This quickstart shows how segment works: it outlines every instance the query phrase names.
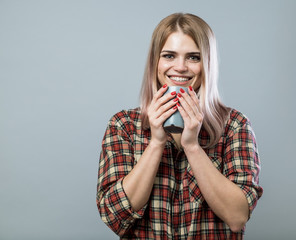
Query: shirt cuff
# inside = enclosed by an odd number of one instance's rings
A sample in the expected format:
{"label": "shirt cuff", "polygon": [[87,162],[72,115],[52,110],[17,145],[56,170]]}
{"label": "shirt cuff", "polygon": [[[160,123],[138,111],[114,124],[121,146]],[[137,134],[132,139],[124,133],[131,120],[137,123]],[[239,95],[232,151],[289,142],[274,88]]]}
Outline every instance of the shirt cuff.
{"label": "shirt cuff", "polygon": [[132,224],[136,219],[141,219],[144,215],[145,210],[148,204],[145,204],[140,210],[136,211],[133,210],[125,192],[122,184],[123,178],[118,180],[116,184],[114,185],[108,200],[109,209],[112,211],[116,218],[118,218],[124,226]]}
{"label": "shirt cuff", "polygon": [[252,213],[255,208],[257,203],[258,197],[257,191],[252,187],[247,186],[243,185],[240,185],[240,187],[243,192],[244,193],[248,203],[249,207],[249,217],[247,218],[250,218]]}

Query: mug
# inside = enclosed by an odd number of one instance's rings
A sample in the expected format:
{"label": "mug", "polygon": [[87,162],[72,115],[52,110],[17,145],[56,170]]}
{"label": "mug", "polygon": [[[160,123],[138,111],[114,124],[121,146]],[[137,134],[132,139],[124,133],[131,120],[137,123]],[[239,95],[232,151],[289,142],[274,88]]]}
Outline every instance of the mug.
{"label": "mug", "polygon": [[[184,122],[182,117],[179,111],[177,110],[164,122],[163,127],[165,131],[172,133],[182,133],[184,126]],[[165,94],[172,93],[170,92],[176,91],[176,93],[179,93],[181,88],[188,93],[188,89],[187,87],[173,86],[169,86]]]}

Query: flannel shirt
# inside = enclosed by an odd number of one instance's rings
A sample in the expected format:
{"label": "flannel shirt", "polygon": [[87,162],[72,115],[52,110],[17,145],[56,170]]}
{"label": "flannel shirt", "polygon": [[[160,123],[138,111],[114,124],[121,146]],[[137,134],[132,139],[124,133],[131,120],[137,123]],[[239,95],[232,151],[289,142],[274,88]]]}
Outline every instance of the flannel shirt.
{"label": "flannel shirt", "polygon": [[[133,210],[122,185],[123,178],[129,173],[140,158],[148,144],[151,135],[150,130],[141,130],[140,109],[124,110],[114,115],[109,122],[102,143],[99,166],[97,192],[97,204],[102,220],[122,239],[175,239],[182,240],[199,239],[203,240],[230,239],[243,239],[244,229],[236,234],[219,218],[215,214],[207,204],[200,190],[184,151],[178,149],[174,140],[169,133],[150,198],[146,205],[138,211]],[[236,110],[232,109],[224,133],[216,145],[208,149],[204,149],[214,165],[223,175],[239,186],[245,195],[249,206],[250,215],[264,190],[258,185],[259,179],[260,162],[254,133],[247,118],[241,113]],[[202,126],[199,136],[201,146],[205,145],[210,139],[207,133]]]}

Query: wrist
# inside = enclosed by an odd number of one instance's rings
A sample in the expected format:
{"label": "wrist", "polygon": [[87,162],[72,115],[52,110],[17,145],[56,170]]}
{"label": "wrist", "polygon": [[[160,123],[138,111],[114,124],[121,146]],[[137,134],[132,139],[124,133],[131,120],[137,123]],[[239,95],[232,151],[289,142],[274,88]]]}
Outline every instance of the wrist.
{"label": "wrist", "polygon": [[155,140],[151,139],[149,143],[149,146],[154,149],[163,149],[166,143],[167,142],[162,142]]}
{"label": "wrist", "polygon": [[199,144],[200,143],[195,143],[197,144],[194,144],[183,147],[185,153],[188,154],[195,153],[199,153],[203,150]]}

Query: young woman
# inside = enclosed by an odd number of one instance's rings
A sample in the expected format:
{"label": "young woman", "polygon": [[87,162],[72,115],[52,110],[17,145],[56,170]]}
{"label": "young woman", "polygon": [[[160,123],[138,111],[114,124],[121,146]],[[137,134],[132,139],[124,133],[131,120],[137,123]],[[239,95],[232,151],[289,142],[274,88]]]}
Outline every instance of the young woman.
{"label": "young woman", "polygon": [[[153,34],[142,87],[140,108],[121,111],[111,118],[103,139],[99,168],[97,195],[97,205],[103,221],[117,234],[123,239],[243,239],[244,227],[264,190],[258,185],[260,165],[255,136],[248,119],[239,111],[227,107],[220,101],[217,88],[218,69],[216,43],[215,37],[210,27],[200,18],[191,14],[175,13],[163,19],[156,28]],[[184,132],[176,134],[165,132],[163,124],[175,111],[179,111],[184,121]],[[182,86],[180,92],[165,94],[169,86]]]}

